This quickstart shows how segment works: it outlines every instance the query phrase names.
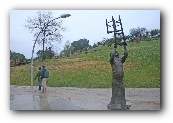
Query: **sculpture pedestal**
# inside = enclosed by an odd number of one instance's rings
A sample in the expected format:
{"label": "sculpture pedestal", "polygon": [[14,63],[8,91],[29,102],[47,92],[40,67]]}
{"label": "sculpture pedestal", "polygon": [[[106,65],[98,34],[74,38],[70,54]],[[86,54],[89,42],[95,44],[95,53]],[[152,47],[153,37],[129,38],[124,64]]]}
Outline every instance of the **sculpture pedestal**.
{"label": "sculpture pedestal", "polygon": [[128,105],[122,106],[122,104],[116,102],[112,102],[112,101],[107,105],[108,109],[113,110],[129,110],[131,106],[132,105]]}
{"label": "sculpture pedestal", "polygon": [[115,82],[117,83],[112,83],[112,95],[110,103],[107,105],[108,108],[114,110],[125,110],[126,108],[126,103],[125,94],[125,90],[123,82]]}
{"label": "sculpture pedestal", "polygon": [[109,101],[111,102],[107,105],[108,109],[115,110],[125,110],[121,105],[120,103]]}

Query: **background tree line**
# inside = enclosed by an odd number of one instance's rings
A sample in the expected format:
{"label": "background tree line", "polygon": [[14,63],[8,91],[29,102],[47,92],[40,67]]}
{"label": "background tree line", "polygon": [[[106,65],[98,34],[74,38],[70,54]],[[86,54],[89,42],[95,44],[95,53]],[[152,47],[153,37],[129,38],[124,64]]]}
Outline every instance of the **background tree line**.
{"label": "background tree line", "polygon": [[37,57],[33,59],[36,60],[41,59],[43,57],[46,59],[50,59],[54,57],[55,53],[52,49],[52,47],[47,48],[47,46],[44,52],[44,53],[43,55],[43,50],[38,50],[36,54],[37,54]]}
{"label": "background tree line", "polygon": [[64,56],[69,57],[70,55],[74,55],[76,53],[86,52],[87,50],[92,48],[91,44],[90,46],[89,44],[89,40],[88,40],[84,38],[85,39],[79,39],[78,41],[74,41],[71,43],[70,41],[66,41],[64,48],[65,49],[61,51],[60,56]]}
{"label": "background tree line", "polygon": [[[90,45],[88,40],[84,38],[85,39],[79,39],[78,41],[74,41],[71,43],[70,41],[66,41],[64,48],[65,49],[61,51],[59,56],[62,57],[69,57],[69,56],[83,52],[87,53],[88,50],[92,48],[94,48],[101,45],[106,45],[109,47],[113,45],[115,41],[114,37],[112,38],[108,38],[110,39],[103,38],[103,40],[99,42],[93,44],[93,46]],[[153,37],[160,37],[160,30],[158,29],[154,29],[150,31],[149,31],[145,28],[138,27],[136,28],[130,29],[130,33],[129,35],[125,35],[124,37],[126,41],[135,41],[134,38],[135,37],[140,37],[140,40],[148,41],[146,40],[149,39]],[[37,57],[33,59],[35,60],[42,59],[44,56],[44,59],[51,59],[55,56],[55,52],[52,49],[52,47],[46,47],[45,51],[43,53],[43,50],[39,50],[36,54],[37,54]],[[30,60],[25,58],[26,57],[22,54],[13,52],[10,49],[10,60],[12,60],[16,61],[16,59],[20,60],[20,64],[30,63]],[[120,43],[124,40],[123,39],[122,35],[117,35],[116,37],[116,41],[119,43]]]}
{"label": "background tree line", "polygon": [[24,55],[23,54],[14,52],[10,50],[10,66],[14,66],[27,64],[30,63],[30,59],[26,59]]}

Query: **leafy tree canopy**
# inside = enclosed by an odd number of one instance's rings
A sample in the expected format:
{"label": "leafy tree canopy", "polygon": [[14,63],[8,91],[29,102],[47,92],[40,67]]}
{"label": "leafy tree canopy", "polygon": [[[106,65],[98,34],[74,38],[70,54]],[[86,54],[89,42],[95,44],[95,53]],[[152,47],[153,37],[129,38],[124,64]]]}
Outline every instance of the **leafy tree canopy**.
{"label": "leafy tree canopy", "polygon": [[74,50],[75,52],[80,51],[81,53],[83,49],[88,49],[86,48],[90,47],[89,42],[89,40],[88,40],[84,38],[85,39],[80,39],[77,41],[72,41],[74,42],[70,44],[74,47]]}

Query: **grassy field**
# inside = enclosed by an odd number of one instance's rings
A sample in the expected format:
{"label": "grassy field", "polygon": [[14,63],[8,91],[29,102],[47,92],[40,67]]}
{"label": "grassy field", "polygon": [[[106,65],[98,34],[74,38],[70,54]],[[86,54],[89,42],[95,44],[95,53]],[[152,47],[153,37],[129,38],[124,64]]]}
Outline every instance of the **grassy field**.
{"label": "grassy field", "polygon": [[[50,71],[50,77],[47,83],[48,86],[59,87],[73,87],[96,88],[107,88],[111,87],[111,83],[112,77],[111,67],[109,62],[109,55],[113,50],[113,46],[111,47],[104,46],[100,46],[89,50],[87,54],[83,53],[78,55],[60,59],[55,59],[47,60],[43,62],[37,61],[35,64],[34,73],[36,74],[39,65],[45,64],[47,69]],[[160,88],[160,40],[156,41],[144,42],[139,43],[129,42],[127,47],[129,52],[129,56],[124,64],[124,77],[125,87],[148,88]],[[10,68],[10,85],[30,85],[30,64],[26,65],[20,66]],[[123,53],[123,47],[118,46],[118,50],[120,53],[121,57]],[[37,85],[37,81],[35,80],[33,85]]]}

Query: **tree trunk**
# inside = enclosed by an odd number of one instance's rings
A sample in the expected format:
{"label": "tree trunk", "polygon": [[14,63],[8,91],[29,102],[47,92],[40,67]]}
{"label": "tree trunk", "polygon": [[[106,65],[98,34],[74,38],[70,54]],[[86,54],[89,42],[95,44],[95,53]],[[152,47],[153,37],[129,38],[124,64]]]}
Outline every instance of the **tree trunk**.
{"label": "tree trunk", "polygon": [[42,57],[42,61],[44,61],[46,59],[44,49],[45,37],[45,29],[44,31],[43,35],[44,33],[43,44],[43,48]]}

